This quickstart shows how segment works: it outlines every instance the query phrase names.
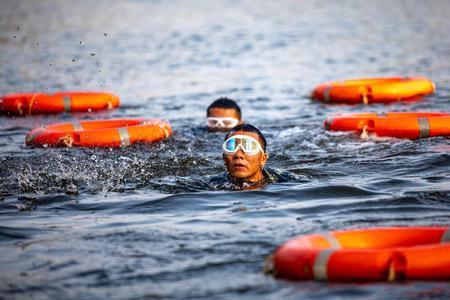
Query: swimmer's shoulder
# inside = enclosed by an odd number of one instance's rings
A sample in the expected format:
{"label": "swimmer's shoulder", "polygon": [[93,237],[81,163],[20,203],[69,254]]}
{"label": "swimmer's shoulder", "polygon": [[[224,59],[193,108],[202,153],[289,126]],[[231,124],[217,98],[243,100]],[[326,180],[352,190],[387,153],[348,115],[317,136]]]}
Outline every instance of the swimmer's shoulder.
{"label": "swimmer's shoulder", "polygon": [[301,176],[288,171],[275,169],[269,167],[265,167],[264,170],[264,176],[268,182],[269,183],[275,183],[280,182],[278,183],[295,182],[300,182],[309,181],[303,176]]}
{"label": "swimmer's shoulder", "polygon": [[215,185],[223,184],[229,182],[229,178],[227,172],[222,172],[222,173],[210,176],[209,179],[209,183]]}

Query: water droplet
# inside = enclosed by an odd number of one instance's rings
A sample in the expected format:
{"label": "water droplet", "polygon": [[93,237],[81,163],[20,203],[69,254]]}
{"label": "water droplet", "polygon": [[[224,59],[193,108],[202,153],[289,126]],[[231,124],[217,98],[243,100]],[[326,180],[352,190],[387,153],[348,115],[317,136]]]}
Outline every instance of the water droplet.
{"label": "water droplet", "polygon": [[77,60],[74,58],[73,57],[72,62],[75,62]]}
{"label": "water droplet", "polygon": [[91,56],[95,56],[95,53],[93,52],[90,53]]}
{"label": "water droplet", "polygon": [[78,43],[83,44],[83,42],[81,41]]}
{"label": "water droplet", "polygon": [[49,66],[53,66],[53,63],[50,63]]}
{"label": "water droplet", "polygon": [[46,143],[44,144],[43,145],[44,148],[48,148],[49,145]]}
{"label": "water droplet", "polygon": [[20,31],[20,25],[17,26],[17,31]]}
{"label": "water droplet", "polygon": [[91,158],[91,160],[96,160],[96,155],[92,155]]}
{"label": "water droplet", "polygon": [[92,112],[92,109],[90,108],[89,107],[87,111],[89,112]]}
{"label": "water droplet", "polygon": [[109,35],[107,33],[103,33],[103,34],[105,37]]}
{"label": "water droplet", "polygon": [[16,37],[14,34],[13,38],[15,39]]}
{"label": "water droplet", "polygon": [[67,185],[66,189],[66,193],[71,194],[78,194],[78,190],[77,186],[72,183],[71,183]]}

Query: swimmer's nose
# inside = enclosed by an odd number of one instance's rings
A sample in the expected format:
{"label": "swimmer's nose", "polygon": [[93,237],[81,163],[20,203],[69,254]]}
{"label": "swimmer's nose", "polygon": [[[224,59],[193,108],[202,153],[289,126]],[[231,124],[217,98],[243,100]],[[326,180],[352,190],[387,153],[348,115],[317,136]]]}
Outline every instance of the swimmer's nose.
{"label": "swimmer's nose", "polygon": [[242,150],[243,149],[239,149],[234,153],[233,158],[236,159],[243,159],[245,158],[244,153]]}

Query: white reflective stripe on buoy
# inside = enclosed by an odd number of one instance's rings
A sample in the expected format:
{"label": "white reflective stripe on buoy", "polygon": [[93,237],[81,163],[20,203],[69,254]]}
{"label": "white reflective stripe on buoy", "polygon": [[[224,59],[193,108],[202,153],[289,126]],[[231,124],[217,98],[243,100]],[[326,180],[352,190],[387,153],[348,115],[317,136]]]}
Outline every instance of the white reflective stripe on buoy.
{"label": "white reflective stripe on buoy", "polygon": [[433,93],[436,89],[436,85],[432,82],[431,81],[432,91]]}
{"label": "white reflective stripe on buoy", "polygon": [[313,274],[315,279],[318,280],[327,280],[328,278],[328,263],[331,256],[335,251],[338,251],[335,249],[326,249],[321,251],[320,251],[317,255],[314,262],[313,269]]}
{"label": "white reflective stripe on buoy", "polygon": [[117,130],[120,137],[120,146],[122,147],[129,146],[131,144],[130,139],[129,133],[127,129],[128,128],[118,128]]}
{"label": "white reflective stripe on buoy", "polygon": [[328,232],[320,235],[329,243],[330,247],[331,248],[340,249],[341,247],[340,243],[337,239],[332,233]]}
{"label": "white reflective stripe on buoy", "polygon": [[77,120],[76,120],[71,123],[73,127],[73,130],[76,131],[82,131],[83,129],[83,127],[81,123]]}
{"label": "white reflective stripe on buoy", "polygon": [[44,131],[42,130],[37,130],[30,134],[27,134],[26,138],[26,142],[28,143],[32,143],[37,136],[39,135]]}
{"label": "white reflective stripe on buoy", "polygon": [[424,117],[420,117],[419,119],[418,117],[419,131],[419,138],[426,138],[430,136],[430,126],[428,118]]}
{"label": "white reflective stripe on buoy", "polygon": [[64,95],[63,98],[64,111],[66,112],[70,112],[71,110],[71,96],[69,95]]}
{"label": "white reflective stripe on buoy", "polygon": [[328,263],[331,256],[336,251],[341,248],[341,244],[338,240],[332,233],[328,232],[320,235],[329,243],[330,247],[331,248],[320,251],[317,255],[314,262],[313,269],[313,275],[316,280],[328,280]]}
{"label": "white reflective stripe on buoy", "polygon": [[450,226],[444,233],[441,238],[441,243],[445,243],[450,242]]}
{"label": "white reflective stripe on buoy", "polygon": [[330,102],[330,94],[332,87],[331,85],[327,85],[329,86],[325,87],[324,93],[323,96],[324,94],[324,99],[326,102]]}
{"label": "white reflective stripe on buoy", "polygon": [[168,138],[169,136],[169,134],[166,128],[162,128],[165,134],[165,138]]}

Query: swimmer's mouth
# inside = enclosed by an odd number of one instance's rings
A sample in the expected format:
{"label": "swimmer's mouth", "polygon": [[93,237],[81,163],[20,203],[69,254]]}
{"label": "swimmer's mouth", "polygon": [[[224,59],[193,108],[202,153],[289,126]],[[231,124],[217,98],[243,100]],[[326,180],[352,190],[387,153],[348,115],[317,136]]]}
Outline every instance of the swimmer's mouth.
{"label": "swimmer's mouth", "polygon": [[233,168],[238,169],[248,168],[244,165],[242,164],[241,164],[233,164]]}

